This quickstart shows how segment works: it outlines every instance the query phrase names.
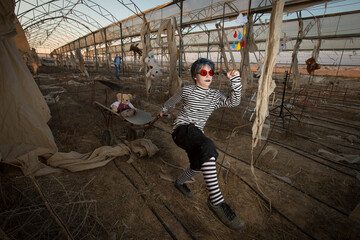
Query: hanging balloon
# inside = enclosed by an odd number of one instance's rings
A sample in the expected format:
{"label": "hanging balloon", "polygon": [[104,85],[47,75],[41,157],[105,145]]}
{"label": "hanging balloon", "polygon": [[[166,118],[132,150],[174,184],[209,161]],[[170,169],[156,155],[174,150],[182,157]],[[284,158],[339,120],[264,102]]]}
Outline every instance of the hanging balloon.
{"label": "hanging balloon", "polygon": [[245,41],[243,39],[241,46],[244,47],[245,47]]}
{"label": "hanging balloon", "polygon": [[237,50],[240,50],[241,48],[240,42],[239,42],[236,47]]}
{"label": "hanging balloon", "polygon": [[238,38],[239,39],[241,39],[241,33],[239,31]]}
{"label": "hanging balloon", "polygon": [[237,37],[237,33],[236,30],[233,36],[235,39]]}
{"label": "hanging balloon", "polygon": [[246,28],[244,26],[244,30],[243,35],[246,35]]}
{"label": "hanging balloon", "polygon": [[235,40],[232,45],[232,48],[236,48],[236,45]]}

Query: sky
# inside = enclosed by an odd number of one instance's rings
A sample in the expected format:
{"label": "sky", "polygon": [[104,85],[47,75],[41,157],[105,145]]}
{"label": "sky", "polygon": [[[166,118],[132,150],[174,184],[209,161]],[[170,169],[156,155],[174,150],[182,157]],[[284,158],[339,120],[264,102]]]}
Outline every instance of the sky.
{"label": "sky", "polygon": [[[120,20],[124,19],[133,15],[134,15],[134,13],[124,7],[119,3],[115,0],[104,0],[102,1],[101,2],[101,6],[108,10],[116,17]],[[132,0],[132,1],[141,11],[145,11],[171,1],[172,0]],[[128,0],[121,0],[124,2],[131,2]],[[134,7],[130,4],[129,8],[133,9]],[[110,24],[105,24],[105,26],[106,26]],[[105,20],[104,23],[106,22]]]}

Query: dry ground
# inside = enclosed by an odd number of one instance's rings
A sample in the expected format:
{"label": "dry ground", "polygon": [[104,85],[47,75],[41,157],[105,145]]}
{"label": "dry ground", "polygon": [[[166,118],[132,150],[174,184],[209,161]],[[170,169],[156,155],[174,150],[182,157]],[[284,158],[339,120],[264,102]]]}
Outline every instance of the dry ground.
{"label": "dry ground", "polygon": [[[220,109],[213,113],[204,131],[215,143],[219,151],[218,166],[219,180],[225,199],[246,223],[246,229],[242,231],[233,231],[227,228],[211,213],[206,204],[207,189],[200,173],[189,186],[196,196],[192,199],[185,198],[173,186],[171,180],[178,176],[188,164],[186,154],[174,144],[171,138],[172,122],[179,110],[179,106],[157,122],[146,133],[145,138],[149,139],[161,150],[151,158],[135,158],[132,163],[128,163],[129,156],[117,159],[100,168],[74,173],[65,171],[61,174],[37,178],[40,187],[54,209],[76,239],[360,239],[360,224],[348,216],[360,202],[359,164],[336,159],[342,154],[360,155],[360,89],[347,88],[345,84],[307,85],[299,91],[286,90],[285,105],[297,118],[289,117],[281,118],[279,113],[283,90],[283,75],[275,75],[277,86],[274,103],[269,119],[271,123],[268,138],[251,152],[251,126],[249,122],[250,112],[244,113],[257,86],[247,89],[240,106],[232,109]],[[60,89],[44,89],[49,85],[61,87],[67,91],[59,94],[59,102],[49,104],[52,115],[49,124],[60,152],[76,151],[82,153],[89,152],[100,146],[105,124],[102,114],[92,104],[93,99],[109,106],[114,100],[116,92],[98,82],[94,84],[92,80],[110,80],[122,86],[124,92],[135,94],[135,98],[132,102],[136,107],[156,115],[167,97],[167,86],[166,75],[159,80],[153,82],[151,95],[147,99],[142,73],[126,71],[119,82],[111,73],[90,71],[90,81],[82,77],[78,72],[65,69],[43,68],[35,78],[44,95]],[[47,210],[32,182],[13,167],[1,165],[1,228],[11,239],[65,239],[64,235]],[[226,93],[230,91],[228,82],[217,75],[212,86]],[[126,140],[126,128],[116,121],[113,126],[113,132],[119,140]],[[191,83],[188,73],[184,73],[183,80],[187,85]],[[251,171],[250,164],[253,157],[255,178]],[[334,154],[328,155],[319,153],[320,148]]]}

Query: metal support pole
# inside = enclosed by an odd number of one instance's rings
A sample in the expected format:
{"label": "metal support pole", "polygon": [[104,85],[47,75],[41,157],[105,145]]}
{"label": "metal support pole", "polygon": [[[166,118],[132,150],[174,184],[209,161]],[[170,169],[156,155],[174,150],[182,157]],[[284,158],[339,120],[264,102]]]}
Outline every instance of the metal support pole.
{"label": "metal support pole", "polygon": [[96,71],[98,71],[98,59],[96,46],[96,42],[95,33],[93,33],[94,43],[95,58],[95,61]]}
{"label": "metal support pole", "polygon": [[335,84],[338,76],[339,70],[341,65],[344,52],[346,46],[347,40],[345,40],[344,46],[342,52],[339,63],[337,69],[335,79]]}
{"label": "metal support pole", "polygon": [[104,28],[104,35],[105,45],[106,53],[105,55],[107,59],[106,58],[106,62],[108,66],[108,67],[109,72],[111,67],[110,65],[110,61],[109,61],[111,58],[111,54],[108,47],[106,33],[106,28]]}
{"label": "metal support pole", "polygon": [[122,23],[120,23],[120,30],[121,46],[121,52],[122,64],[123,62],[122,66],[123,74],[124,76],[124,69],[125,71],[124,66],[124,49],[123,38]]}
{"label": "metal support pole", "polygon": [[88,47],[87,43],[86,36],[84,38],[85,42],[86,54],[86,61],[88,64]]}
{"label": "metal support pole", "polygon": [[182,58],[183,54],[181,53],[183,53],[182,48],[183,47],[182,44],[182,26],[183,10],[183,3],[181,0],[180,5],[180,22],[179,31],[180,29],[179,36],[179,48],[180,52],[179,61],[179,69],[178,74],[179,78],[181,76],[182,68]]}
{"label": "metal support pole", "polygon": [[[243,70],[245,63],[245,55],[249,53],[243,49],[242,49],[241,53],[240,70],[240,75],[242,78],[243,80]],[[251,13],[251,0],[249,0],[248,5],[248,10],[247,14],[248,24],[249,22],[249,21]],[[246,44],[246,48],[247,50],[248,42],[249,35],[250,33],[248,28],[247,31],[248,32],[245,37],[246,41],[245,39]],[[250,64],[250,59],[249,61],[249,74],[251,69]],[[245,90],[247,83],[246,83],[242,83],[246,86],[242,88]],[[246,76],[246,82],[248,80]],[[250,28],[250,23],[249,26]],[[244,27],[246,26],[245,24]]]}
{"label": "metal support pole", "polygon": [[208,38],[207,51],[207,57],[209,60],[209,53],[210,45],[209,47],[210,43],[210,33],[212,32],[208,31]]}

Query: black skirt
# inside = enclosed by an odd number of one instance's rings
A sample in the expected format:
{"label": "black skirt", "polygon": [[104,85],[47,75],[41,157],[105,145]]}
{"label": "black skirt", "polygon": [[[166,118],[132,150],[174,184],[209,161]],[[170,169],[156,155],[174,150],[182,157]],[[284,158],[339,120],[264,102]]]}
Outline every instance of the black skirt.
{"label": "black skirt", "polygon": [[193,124],[189,124],[187,125],[181,125],[176,128],[172,134],[172,137],[177,146],[178,146],[186,151],[189,159],[191,169],[199,171],[201,170],[201,165],[212,157],[217,158],[218,156],[215,145],[209,138],[204,135],[204,133]]}

